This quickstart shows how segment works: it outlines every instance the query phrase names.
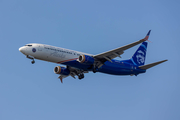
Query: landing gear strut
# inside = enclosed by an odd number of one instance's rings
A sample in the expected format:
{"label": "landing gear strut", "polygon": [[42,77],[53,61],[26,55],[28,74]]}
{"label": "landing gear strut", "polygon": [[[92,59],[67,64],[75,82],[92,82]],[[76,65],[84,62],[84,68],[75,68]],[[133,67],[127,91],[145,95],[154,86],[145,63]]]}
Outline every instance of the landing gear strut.
{"label": "landing gear strut", "polygon": [[93,73],[96,73],[97,72],[96,69],[93,69]]}
{"label": "landing gear strut", "polygon": [[96,62],[95,64],[94,62],[93,68],[92,72],[93,70],[93,74],[94,73],[98,72],[100,67],[104,65],[104,63],[102,62]]}
{"label": "landing gear strut", "polygon": [[94,67],[93,69],[93,73],[96,73],[98,71],[98,67]]}
{"label": "landing gear strut", "polygon": [[35,58],[29,55],[25,56],[33,61],[30,62],[33,64],[35,63],[34,59]]}

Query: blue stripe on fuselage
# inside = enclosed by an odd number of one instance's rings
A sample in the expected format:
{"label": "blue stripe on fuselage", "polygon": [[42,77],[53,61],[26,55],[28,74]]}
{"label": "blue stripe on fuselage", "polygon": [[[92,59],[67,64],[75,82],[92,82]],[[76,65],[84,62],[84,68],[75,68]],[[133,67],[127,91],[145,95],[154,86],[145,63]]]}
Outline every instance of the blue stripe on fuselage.
{"label": "blue stripe on fuselage", "polygon": [[99,70],[99,72],[101,72],[114,75],[129,75],[134,74],[136,75],[140,73],[144,73],[146,71],[139,69],[138,68],[138,67],[131,64],[123,61],[123,62],[115,60],[112,60],[112,63],[108,61],[105,62],[105,66],[104,64]]}
{"label": "blue stripe on fuselage", "polygon": [[[136,66],[132,64],[122,61],[116,60],[112,60],[112,63],[108,61],[105,62],[103,66],[99,68],[98,72],[99,72],[115,75],[130,75],[134,74],[136,75],[140,73],[144,73],[145,71],[146,70],[138,69],[138,66]],[[77,62],[79,61],[74,60],[72,61],[61,63],[65,65],[66,65],[80,69],[82,69],[86,71],[92,71],[93,69],[93,65],[88,65]]]}
{"label": "blue stripe on fuselage", "polygon": [[81,63],[76,60],[71,60],[73,61],[70,61],[62,63],[60,63],[66,65],[80,69],[82,69],[86,71],[90,71],[93,70],[89,68],[92,68],[92,65],[88,65],[84,64]]}

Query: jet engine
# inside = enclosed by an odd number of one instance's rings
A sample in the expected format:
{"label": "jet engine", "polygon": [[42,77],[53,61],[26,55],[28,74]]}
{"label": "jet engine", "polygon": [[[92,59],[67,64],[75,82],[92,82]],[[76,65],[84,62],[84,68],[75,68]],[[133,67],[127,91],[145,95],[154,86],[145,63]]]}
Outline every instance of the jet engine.
{"label": "jet engine", "polygon": [[56,66],[54,69],[54,73],[64,75],[69,75],[70,73],[70,72],[67,68],[59,66]]}
{"label": "jet engine", "polygon": [[80,55],[78,59],[76,60],[79,62],[84,64],[91,65],[94,63],[94,58],[90,56],[86,55]]}

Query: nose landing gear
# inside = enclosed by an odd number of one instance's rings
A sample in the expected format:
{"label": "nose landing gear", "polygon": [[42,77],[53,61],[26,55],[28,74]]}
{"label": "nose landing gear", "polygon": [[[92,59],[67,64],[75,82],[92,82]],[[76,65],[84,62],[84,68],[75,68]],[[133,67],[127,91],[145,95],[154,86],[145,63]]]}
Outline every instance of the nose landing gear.
{"label": "nose landing gear", "polygon": [[32,64],[36,63],[35,62],[33,58],[33,61],[31,61]]}
{"label": "nose landing gear", "polygon": [[31,63],[34,64],[35,63],[34,58],[33,56],[27,55],[26,57],[32,60]]}

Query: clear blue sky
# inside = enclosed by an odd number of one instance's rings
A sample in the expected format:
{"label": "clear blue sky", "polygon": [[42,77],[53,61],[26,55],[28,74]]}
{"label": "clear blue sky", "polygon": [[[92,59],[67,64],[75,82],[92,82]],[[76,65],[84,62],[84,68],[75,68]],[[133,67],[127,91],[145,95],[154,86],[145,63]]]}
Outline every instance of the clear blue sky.
{"label": "clear blue sky", "polygon": [[[180,32],[180,18],[179,14],[180,8],[180,1],[176,0],[172,1],[168,0],[126,0],[128,1],[113,0],[109,1],[105,0],[93,0],[89,1],[81,0],[6,0],[0,0],[0,39],[1,43],[0,52],[1,57],[0,68],[0,120],[94,120],[172,120],[180,120],[180,86],[180,77],[179,73],[180,61],[179,48],[180,42],[179,38]],[[90,73],[85,75],[85,79],[80,80],[69,77],[65,79],[63,84],[57,79],[58,75],[54,74],[53,69],[57,64],[37,60],[33,66],[31,60],[27,59],[23,54],[18,51],[18,48],[28,43],[40,43],[52,45],[88,53],[96,54],[110,50],[136,41],[144,37],[150,28],[151,30],[150,41],[147,52],[146,63],[151,63],[161,60],[168,59],[169,61],[150,69],[146,73],[136,76],[115,76],[99,73]],[[122,59],[126,59],[130,58],[138,46],[128,50],[122,55]]]}

